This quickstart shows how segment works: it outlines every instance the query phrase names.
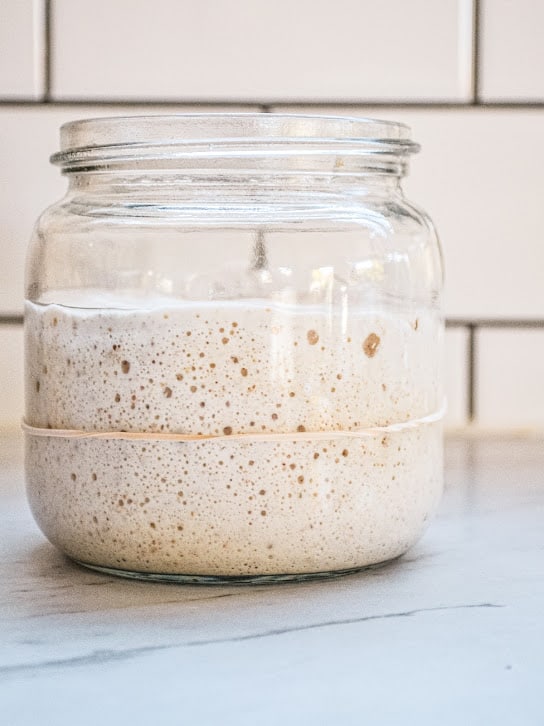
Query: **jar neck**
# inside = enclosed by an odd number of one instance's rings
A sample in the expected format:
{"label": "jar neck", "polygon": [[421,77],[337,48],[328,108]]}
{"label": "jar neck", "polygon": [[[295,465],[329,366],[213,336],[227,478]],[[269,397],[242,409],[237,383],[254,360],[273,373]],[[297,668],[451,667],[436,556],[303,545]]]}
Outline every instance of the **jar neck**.
{"label": "jar neck", "polygon": [[339,197],[362,197],[375,196],[386,197],[402,193],[401,182],[404,174],[380,170],[370,169],[365,172],[356,174],[342,173],[314,173],[306,171],[275,171],[271,173],[253,171],[167,170],[148,170],[125,169],[112,171],[81,171],[68,173],[69,193],[117,197],[153,197],[157,199],[166,197],[180,201],[200,199],[201,201],[233,198],[250,202],[254,198],[280,199],[284,197],[308,198]]}

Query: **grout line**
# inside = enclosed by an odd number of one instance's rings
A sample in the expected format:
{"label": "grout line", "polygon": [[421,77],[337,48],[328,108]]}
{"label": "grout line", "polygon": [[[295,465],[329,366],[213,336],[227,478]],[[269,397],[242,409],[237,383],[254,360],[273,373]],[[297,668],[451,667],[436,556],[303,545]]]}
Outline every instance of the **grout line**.
{"label": "grout line", "polygon": [[0,107],[23,107],[44,105],[65,108],[87,106],[92,106],[108,108],[113,107],[153,106],[162,107],[182,107],[186,106],[207,108],[211,107],[224,108],[235,106],[245,106],[257,111],[271,107],[266,104],[261,104],[257,101],[247,100],[230,100],[204,101],[200,99],[185,99],[181,100],[171,99],[136,99],[132,100],[122,99],[100,99],[96,98],[76,99],[59,99],[51,98],[46,101],[36,101],[28,99],[21,99],[17,100],[0,98]]}
{"label": "grout line", "polygon": [[519,328],[523,329],[540,328],[544,328],[544,319],[511,319],[495,318],[491,319],[481,318],[470,319],[448,319],[445,325],[449,328],[466,328],[472,326],[480,328]]}
{"label": "grout line", "polygon": [[481,7],[480,0],[473,0],[473,11],[472,66],[472,94],[475,105],[482,105],[480,99],[480,91],[481,87],[480,76],[480,72],[481,28]]}
{"label": "grout line", "polygon": [[474,423],[476,412],[475,391],[476,387],[476,365],[477,345],[476,336],[477,326],[473,324],[468,326],[469,336],[467,354],[468,358],[467,365],[467,416],[469,423]]}
{"label": "grout line", "polygon": [[474,85],[474,47],[475,25],[475,4],[476,0],[458,0],[457,5],[457,87],[462,97],[467,98],[467,103],[473,106],[475,102]]}
{"label": "grout line", "polygon": [[50,97],[51,75],[50,58],[48,56],[46,66],[46,89],[49,96],[41,100],[19,99],[19,100],[0,98],[0,107],[57,106],[55,107],[88,106],[106,107],[161,106],[181,107],[186,106],[199,106],[203,108],[216,107],[245,106],[259,109],[266,113],[274,112],[274,108],[281,107],[287,110],[291,108],[315,110],[320,108],[331,109],[361,109],[369,108],[421,110],[510,110],[535,110],[544,109],[544,101],[533,101],[529,100],[484,102],[479,101],[461,102],[376,101],[366,100],[358,102],[326,101],[322,100],[304,101],[275,101],[266,103],[248,99],[214,100],[188,99],[114,99],[93,98],[81,99],[54,99]]}
{"label": "grout line", "polygon": [[33,50],[33,97],[35,103],[44,102],[44,98],[46,78],[46,50],[47,42],[46,38],[47,34],[46,25],[46,7],[45,0],[33,0],[32,4],[33,22],[32,26],[33,32],[32,36]]}
{"label": "grout line", "polygon": [[[544,319],[477,319],[450,319],[446,320],[446,327],[449,329],[463,328],[502,329],[537,329],[544,328]],[[5,313],[0,315],[0,325],[23,324],[23,315],[15,313]]]}
{"label": "grout line", "polygon": [[42,103],[50,103],[51,99],[51,43],[52,37],[51,14],[51,0],[44,0],[44,86]]}

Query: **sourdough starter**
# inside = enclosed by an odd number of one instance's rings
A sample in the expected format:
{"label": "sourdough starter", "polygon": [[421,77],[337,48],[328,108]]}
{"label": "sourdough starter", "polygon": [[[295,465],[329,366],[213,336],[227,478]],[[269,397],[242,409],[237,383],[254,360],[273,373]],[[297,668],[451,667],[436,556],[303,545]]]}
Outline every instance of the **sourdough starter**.
{"label": "sourdough starter", "polygon": [[48,539],[79,562],[137,572],[230,576],[307,573],[348,569],[381,562],[402,554],[418,538],[440,495],[442,472],[440,423],[423,423],[400,431],[365,434],[363,430],[423,418],[441,407],[436,349],[441,335],[438,319],[429,313],[389,315],[368,310],[333,313],[323,307],[253,301],[194,303],[153,300],[138,309],[106,309],[90,297],[72,308],[68,293],[55,296],[62,304],[26,304],[26,423],[33,427],[91,432],[176,433],[197,436],[194,440],[78,438],[27,435],[27,484],[32,511]]}

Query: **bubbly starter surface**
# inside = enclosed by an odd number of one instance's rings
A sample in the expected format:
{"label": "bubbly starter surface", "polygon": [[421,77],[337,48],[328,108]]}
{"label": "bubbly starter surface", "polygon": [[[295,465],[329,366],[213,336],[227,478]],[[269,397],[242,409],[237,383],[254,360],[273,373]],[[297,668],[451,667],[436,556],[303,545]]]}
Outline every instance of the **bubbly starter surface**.
{"label": "bubbly starter surface", "polygon": [[177,303],[157,301],[147,309],[102,309],[90,299],[83,308],[66,304],[26,305],[26,423],[34,427],[92,432],[175,433],[213,437],[184,441],[27,436],[27,477],[29,498],[36,519],[49,539],[72,557],[86,563],[140,572],[236,576],[304,573],[351,568],[380,562],[401,554],[417,539],[441,492],[441,424],[422,424],[399,432],[350,437],[341,433],[422,418],[441,407],[438,353],[440,323],[429,313],[406,317],[351,310],[346,317],[316,306],[292,307],[249,300],[236,303]]}

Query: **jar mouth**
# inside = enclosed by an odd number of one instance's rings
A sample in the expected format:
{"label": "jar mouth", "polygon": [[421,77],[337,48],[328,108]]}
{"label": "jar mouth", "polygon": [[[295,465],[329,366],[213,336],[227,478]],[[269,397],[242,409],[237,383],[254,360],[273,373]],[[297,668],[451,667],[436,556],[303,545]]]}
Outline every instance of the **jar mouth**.
{"label": "jar mouth", "polygon": [[[198,113],[191,114],[134,116],[86,119],[69,122],[61,127],[60,142],[61,150],[51,156],[51,162],[62,167],[66,171],[91,170],[134,162],[142,163],[173,160],[186,161],[192,165],[200,160],[207,165],[211,160],[316,157],[341,157],[347,159],[369,157],[396,160],[397,164],[410,154],[419,151],[419,145],[412,141],[410,128],[403,123],[365,118],[293,114],[241,113]],[[336,165],[338,170],[342,170],[343,163]]]}

